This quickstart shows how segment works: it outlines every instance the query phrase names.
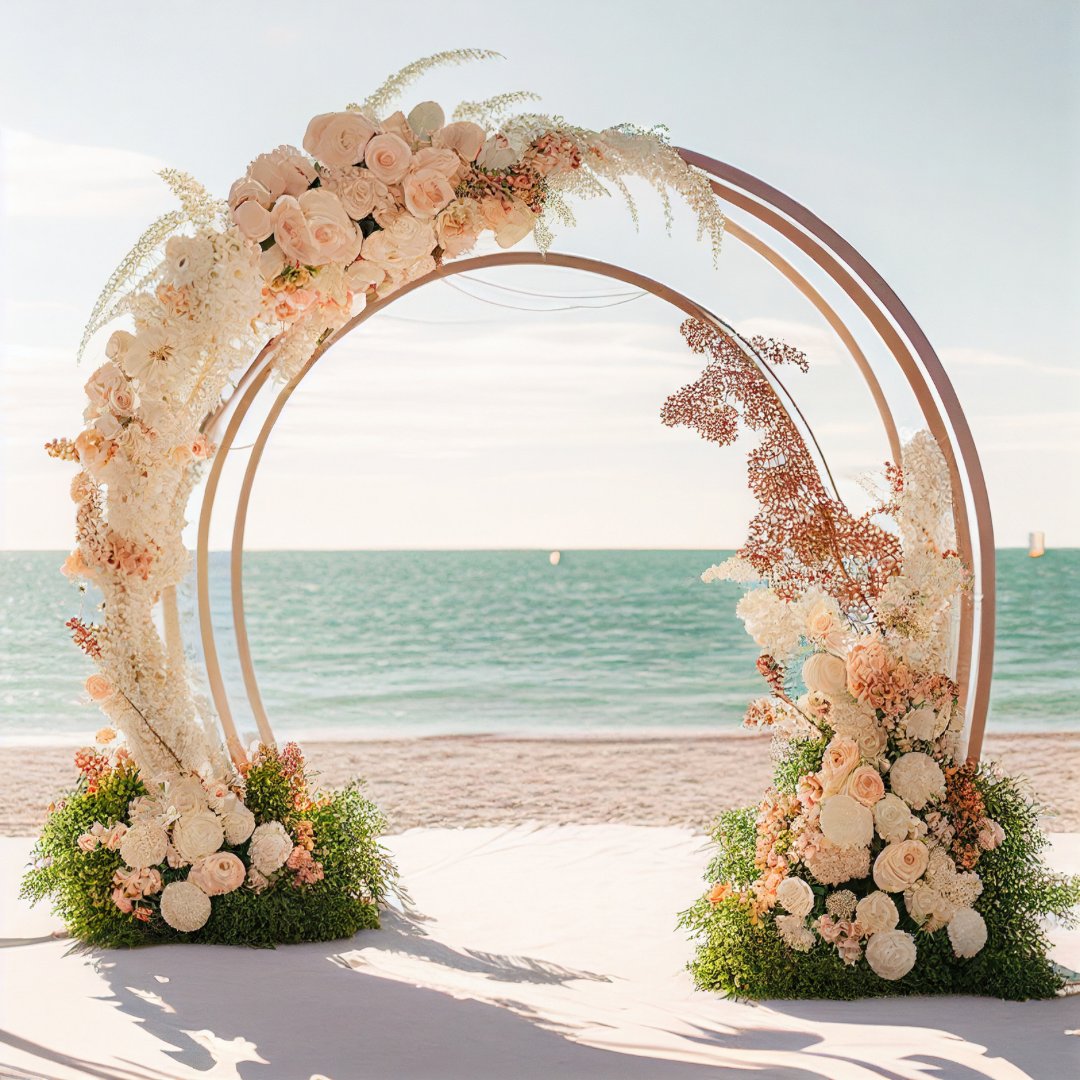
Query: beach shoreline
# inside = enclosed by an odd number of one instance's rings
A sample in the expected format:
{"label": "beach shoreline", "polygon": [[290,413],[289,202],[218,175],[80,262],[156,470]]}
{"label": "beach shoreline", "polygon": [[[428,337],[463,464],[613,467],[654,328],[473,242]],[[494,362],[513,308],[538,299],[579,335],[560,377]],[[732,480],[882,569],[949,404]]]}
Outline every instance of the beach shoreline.
{"label": "beach shoreline", "polygon": [[[303,749],[323,785],[333,788],[364,776],[369,794],[387,814],[390,831],[398,832],[417,827],[466,827],[532,823],[555,825],[616,823],[689,827],[703,834],[721,810],[756,803],[770,780],[770,736],[742,732],[690,735],[595,732],[574,736],[469,734],[371,740],[304,741]],[[1051,810],[1042,823],[1049,832],[1080,831],[1080,733],[989,733],[983,757],[1000,763],[1009,774],[1027,777],[1040,802]],[[0,835],[32,836],[40,829],[49,803],[75,782],[71,745],[54,746],[0,746],[0,767],[6,780],[0,792]]]}

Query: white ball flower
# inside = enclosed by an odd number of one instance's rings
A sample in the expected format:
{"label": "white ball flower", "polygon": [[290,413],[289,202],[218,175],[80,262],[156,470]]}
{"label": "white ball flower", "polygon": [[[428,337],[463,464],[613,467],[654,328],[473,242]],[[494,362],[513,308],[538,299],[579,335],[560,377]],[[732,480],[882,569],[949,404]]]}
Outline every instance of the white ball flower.
{"label": "white ball flower", "polygon": [[781,882],[776,891],[777,902],[792,915],[804,918],[810,913],[814,906],[814,894],[809,884],[803,879],[796,877],[787,877]]}
{"label": "white ball flower", "polygon": [[959,957],[971,957],[977,954],[987,942],[987,928],[983,917],[971,907],[957,909],[948,925],[948,934],[955,954]]}
{"label": "white ball flower", "polygon": [[896,842],[907,839],[911,827],[912,817],[909,806],[896,794],[887,794],[876,803],[873,809],[874,822],[879,836],[888,842]]}
{"label": "white ball flower", "polygon": [[874,816],[870,809],[849,795],[839,794],[825,798],[821,804],[820,817],[820,828],[826,839],[842,847],[856,847],[869,845],[874,835]]}
{"label": "white ball flower", "polygon": [[866,958],[872,970],[881,978],[892,981],[902,978],[913,968],[917,957],[917,948],[913,937],[906,932],[894,929],[873,934],[868,941],[865,952]]}
{"label": "white ball flower", "polygon": [[876,934],[895,929],[899,920],[899,913],[893,899],[884,891],[876,891],[860,899],[856,907],[855,921],[869,934]]}
{"label": "white ball flower", "polygon": [[165,860],[168,844],[168,838],[165,829],[155,823],[147,821],[133,825],[124,835],[119,848],[121,857],[128,866],[137,869],[152,867],[161,863]]}
{"label": "white ball flower", "polygon": [[222,821],[226,839],[230,845],[239,845],[248,839],[252,834],[255,828],[255,818],[252,812],[243,804],[238,801],[232,806],[227,806],[222,816]]}
{"label": "white ball flower", "polygon": [[286,862],[293,849],[293,841],[281,822],[273,821],[258,826],[253,832],[248,852],[252,865],[264,875],[273,874]]}
{"label": "white ball flower", "polygon": [[188,881],[178,881],[167,884],[161,894],[160,909],[162,917],[169,926],[181,932],[188,933],[199,929],[208,921],[211,911],[211,902],[209,897],[194,884]]}
{"label": "white ball flower", "polygon": [[892,791],[903,799],[912,808],[918,810],[923,808],[933,799],[941,798],[945,792],[945,777],[939,765],[929,755],[919,752],[903,754],[893,765],[889,773],[889,780]]}
{"label": "white ball flower", "polygon": [[172,837],[173,845],[185,861],[194,862],[198,859],[214,853],[220,849],[224,841],[224,830],[219,817],[207,808],[183,816],[174,824]]}

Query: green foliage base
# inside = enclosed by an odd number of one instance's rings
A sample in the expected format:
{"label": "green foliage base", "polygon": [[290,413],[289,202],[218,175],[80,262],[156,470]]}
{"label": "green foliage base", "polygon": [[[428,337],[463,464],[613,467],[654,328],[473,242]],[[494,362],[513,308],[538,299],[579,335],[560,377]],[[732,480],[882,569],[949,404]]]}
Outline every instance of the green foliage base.
{"label": "green foliage base", "polygon": [[[23,879],[21,895],[35,903],[48,898],[74,938],[93,947],[127,947],[153,943],[180,942],[270,947],[280,944],[348,938],[360,930],[379,927],[379,907],[397,875],[378,839],[386,820],[355,784],[333,793],[323,793],[301,816],[313,825],[316,856],[324,868],[323,880],[297,886],[291,874],[283,874],[261,893],[246,887],[213,898],[209,921],[194,933],[180,933],[163,921],[153,897],[147,899],[151,918],[143,922],[120,910],[111,898],[113,876],[123,865],[119,853],[102,845],[87,853],[78,849],[77,838],[97,822],[107,825],[127,818],[129,801],[147,792],[136,771],[119,768],[108,773],[92,794],[84,781],[52,811],[34,850],[33,865]],[[249,774],[247,802],[259,822],[279,819],[290,826],[301,815],[291,807],[287,776],[274,774],[275,761]],[[161,867],[164,884],[186,878],[189,869]],[[247,845],[225,848],[243,858]]]}
{"label": "green foliage base", "polygon": [[[905,978],[893,982],[878,977],[864,961],[848,967],[833,947],[820,940],[808,953],[789,948],[768,916],[755,925],[748,910],[734,895],[713,906],[705,895],[679,919],[698,941],[696,956],[689,966],[698,988],[748,999],[849,999],[898,995],[971,994],[1014,1000],[1050,998],[1063,988],[1066,976],[1050,961],[1045,919],[1055,917],[1070,925],[1074,920],[1072,909],[1080,902],[1080,879],[1049,871],[1042,856],[1048,842],[1039,827],[1039,809],[1014,780],[983,769],[975,780],[985,800],[987,814],[1004,827],[1006,840],[998,849],[984,853],[977,866],[984,890],[975,905],[987,924],[988,943],[974,958],[960,959],[954,955],[945,929],[927,934],[907,915],[902,902],[900,928],[915,935],[920,960]],[[755,807],[722,814],[712,835],[718,849],[706,873],[706,880],[743,887],[755,880]],[[860,896],[874,890],[873,882],[845,884]]]}

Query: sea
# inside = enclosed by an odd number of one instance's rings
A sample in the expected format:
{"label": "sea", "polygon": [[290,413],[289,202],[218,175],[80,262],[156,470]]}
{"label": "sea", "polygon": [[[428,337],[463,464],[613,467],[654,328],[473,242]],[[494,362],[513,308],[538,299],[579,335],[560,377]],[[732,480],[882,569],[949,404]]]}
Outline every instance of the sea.
{"label": "sea", "polygon": [[[733,612],[741,586],[700,581],[700,571],[730,554],[722,551],[563,551],[556,566],[547,551],[247,552],[244,573],[249,637],[263,701],[279,738],[380,738],[444,734],[595,735],[608,733],[717,732],[738,731],[747,701],[766,690],[754,668],[757,650]],[[63,623],[75,613],[92,620],[94,600],[58,573],[64,552],[0,552],[0,743],[80,742],[100,724],[100,715],[86,700],[81,683],[94,668],[71,643]],[[998,632],[989,726],[995,731],[1080,731],[1080,549],[1054,550],[1035,560],[1019,549],[999,550]],[[242,731],[253,730],[229,633],[227,555],[214,553],[210,560],[216,595],[214,619],[225,671]],[[191,590],[186,590],[186,638],[196,641]]]}

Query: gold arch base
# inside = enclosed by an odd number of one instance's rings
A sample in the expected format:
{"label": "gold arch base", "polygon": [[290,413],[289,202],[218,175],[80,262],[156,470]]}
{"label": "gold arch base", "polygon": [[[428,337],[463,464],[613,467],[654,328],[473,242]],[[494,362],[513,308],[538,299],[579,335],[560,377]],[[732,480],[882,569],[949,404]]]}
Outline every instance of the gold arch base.
{"label": "gold arch base", "polygon": [[[878,340],[885,345],[920,408],[926,425],[941,447],[950,470],[959,552],[974,572],[977,587],[962,600],[959,622],[956,677],[967,716],[967,754],[974,760],[980,756],[987,716],[994,643],[995,555],[992,520],[981,466],[968,423],[943,366],[919,325],[876,271],[841,237],[796,201],[741,170],[691,151],[681,150],[683,158],[709,175],[716,197],[762,224],[810,259],[857,308]],[[686,315],[729,330],[715,315],[673,288],[628,269],[589,258],[561,253],[509,252],[453,261],[380,301],[371,303],[319,346],[301,369],[278,393],[251,448],[238,499],[232,534],[230,570],[233,626],[245,691],[263,742],[275,741],[260,693],[249,647],[243,597],[243,549],[248,509],[258,467],[272,431],[291,395],[329,347],[392,303],[427,284],[459,274],[495,267],[546,265],[581,270],[630,284],[667,302]],[[245,758],[225,684],[210,617],[209,532],[223,469],[241,425],[271,377],[276,338],[267,343],[240,380],[234,393],[204,424],[204,430],[219,445],[206,482],[198,528],[197,551],[198,614],[208,682],[230,754],[239,765]],[[894,460],[900,461],[900,441],[890,405],[874,370],[852,330],[821,292],[771,244],[729,216],[727,233],[763,258],[799,291],[821,315],[847,351],[873,399]],[[761,368],[778,395],[789,399],[795,424],[812,439],[793,400],[770,369]]]}

